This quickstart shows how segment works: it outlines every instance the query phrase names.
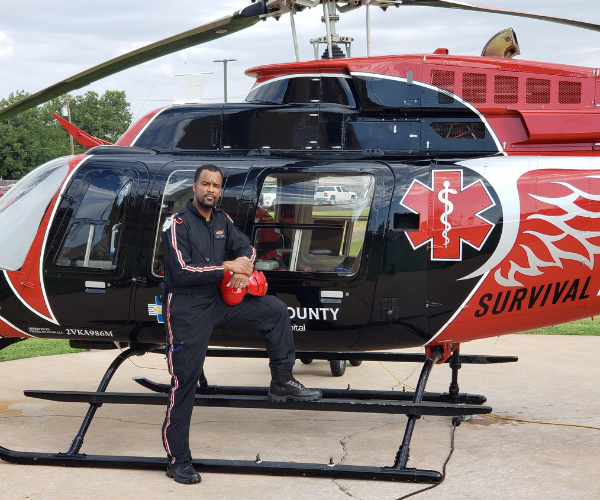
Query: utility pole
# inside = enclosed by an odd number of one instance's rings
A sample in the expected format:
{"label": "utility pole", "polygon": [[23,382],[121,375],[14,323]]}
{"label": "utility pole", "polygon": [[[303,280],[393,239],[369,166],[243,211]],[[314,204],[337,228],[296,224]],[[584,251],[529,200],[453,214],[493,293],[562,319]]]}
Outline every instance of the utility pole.
{"label": "utility pole", "polygon": [[224,59],[222,60],[215,60],[212,62],[222,62],[224,66],[224,102],[226,103],[228,102],[227,89],[227,63],[233,61],[238,61],[235,59]]}
{"label": "utility pole", "polygon": [[[69,96],[64,96],[60,98],[65,104],[67,110],[67,114],[69,123],[73,123],[71,122],[70,101],[74,99],[73,98]],[[70,133],[69,135],[70,139],[71,155],[74,155],[74,144],[73,137]],[[62,114],[63,114],[64,117],[64,111]]]}

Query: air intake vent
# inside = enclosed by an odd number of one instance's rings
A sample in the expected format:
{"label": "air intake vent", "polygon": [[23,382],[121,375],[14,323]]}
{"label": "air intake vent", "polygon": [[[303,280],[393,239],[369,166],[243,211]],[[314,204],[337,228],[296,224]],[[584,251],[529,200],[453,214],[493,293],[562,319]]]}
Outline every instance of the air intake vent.
{"label": "air intake vent", "polygon": [[[432,70],[431,75],[431,84],[434,86],[450,92],[454,93],[455,72],[451,71]],[[438,104],[452,104],[455,100],[450,96],[438,92]]]}
{"label": "air intake vent", "polygon": [[486,74],[468,73],[463,73],[463,99],[472,103],[486,103]]}
{"label": "air intake vent", "polygon": [[558,92],[559,90],[558,101],[561,104],[581,104],[581,99],[582,87],[580,82],[564,81],[559,81],[559,85]]}
{"label": "air intake vent", "polygon": [[496,75],[494,79],[494,102],[500,104],[518,103],[518,77],[514,77],[501,75]]}
{"label": "air intake vent", "polygon": [[439,136],[445,139],[485,139],[485,125],[481,122],[433,122],[430,126]]}
{"label": "air intake vent", "polygon": [[526,81],[526,103],[531,104],[545,104],[550,103],[550,80],[542,79],[528,78]]}

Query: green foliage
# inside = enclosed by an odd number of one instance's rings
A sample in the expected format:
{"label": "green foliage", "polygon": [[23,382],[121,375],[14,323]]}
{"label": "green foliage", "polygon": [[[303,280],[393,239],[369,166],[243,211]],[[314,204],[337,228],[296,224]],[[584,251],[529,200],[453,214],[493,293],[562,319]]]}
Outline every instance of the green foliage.
{"label": "green foliage", "polygon": [[[62,99],[54,99],[41,106],[27,111],[6,120],[0,120],[0,174],[3,179],[20,179],[33,169],[54,158],[70,154],[70,146],[69,135],[50,113],[54,112],[60,116],[63,103]],[[123,91],[106,91],[101,97],[95,92],[89,91],[84,94],[73,98],[70,104],[72,123],[91,135],[114,143],[127,129],[132,119],[131,113]],[[0,101],[0,109],[17,102],[30,94],[19,91]],[[75,154],[84,153],[86,148],[75,143]]]}
{"label": "green foliage", "polygon": [[0,351],[0,361],[6,361],[34,357],[50,355],[80,352],[84,349],[73,349],[69,347],[69,340],[40,339],[33,338],[21,341],[11,345]]}
{"label": "green foliage", "polygon": [[538,329],[533,331],[523,332],[525,334],[556,335],[575,335],[596,336],[600,336],[600,318],[592,318],[594,317],[585,319]]}

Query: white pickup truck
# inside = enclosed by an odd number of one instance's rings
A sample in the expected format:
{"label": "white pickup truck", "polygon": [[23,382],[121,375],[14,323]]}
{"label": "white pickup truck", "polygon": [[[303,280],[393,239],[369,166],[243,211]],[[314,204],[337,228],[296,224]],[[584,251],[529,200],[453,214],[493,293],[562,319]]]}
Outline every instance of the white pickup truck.
{"label": "white pickup truck", "polygon": [[318,186],[315,192],[314,198],[316,203],[325,203],[333,205],[338,204],[355,204],[357,200],[357,196],[355,192],[349,191],[343,186]]}

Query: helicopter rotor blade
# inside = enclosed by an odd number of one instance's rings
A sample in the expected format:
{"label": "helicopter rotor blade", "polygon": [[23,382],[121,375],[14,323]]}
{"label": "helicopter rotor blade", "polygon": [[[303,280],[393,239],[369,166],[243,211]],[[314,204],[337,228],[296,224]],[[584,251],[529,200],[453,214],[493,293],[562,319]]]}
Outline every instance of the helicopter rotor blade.
{"label": "helicopter rotor blade", "polygon": [[463,2],[450,0],[380,0],[372,0],[370,5],[377,5],[381,7],[394,6],[424,6],[453,9],[466,10],[499,14],[528,18],[556,23],[594,31],[600,32],[600,25],[584,22],[549,16],[541,15],[490,7],[480,6]]}
{"label": "helicopter rotor blade", "polygon": [[64,94],[90,84],[96,81],[124,70],[169,54],[226,36],[254,25],[268,12],[265,2],[259,1],[239,10],[233,14],[135,50],[110,60],[64,80],[0,110],[0,120],[4,120]]}

